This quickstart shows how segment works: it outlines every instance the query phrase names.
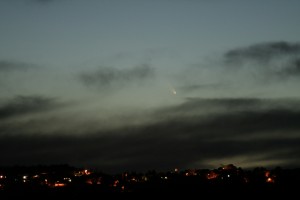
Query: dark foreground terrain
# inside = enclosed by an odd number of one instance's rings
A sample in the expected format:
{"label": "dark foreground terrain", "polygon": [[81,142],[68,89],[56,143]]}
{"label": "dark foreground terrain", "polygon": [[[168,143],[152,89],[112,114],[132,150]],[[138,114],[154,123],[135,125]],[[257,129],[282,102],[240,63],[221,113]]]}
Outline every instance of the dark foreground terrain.
{"label": "dark foreground terrain", "polygon": [[215,169],[194,169],[180,170],[176,169],[172,171],[164,172],[149,171],[146,173],[126,172],[112,175],[87,169],[82,169],[71,167],[67,165],[23,167],[4,167],[0,168],[0,199],[4,199],[28,197],[35,197],[41,199],[62,197],[69,198],[81,198],[92,197],[97,199],[102,197],[113,196],[129,196],[133,195],[145,198],[160,195],[179,195],[200,197],[229,197],[241,199],[266,197],[267,199],[278,197],[291,197],[298,194],[300,190],[300,169],[283,169],[278,167],[271,170],[264,168],[256,168],[252,170],[244,170],[231,164]]}

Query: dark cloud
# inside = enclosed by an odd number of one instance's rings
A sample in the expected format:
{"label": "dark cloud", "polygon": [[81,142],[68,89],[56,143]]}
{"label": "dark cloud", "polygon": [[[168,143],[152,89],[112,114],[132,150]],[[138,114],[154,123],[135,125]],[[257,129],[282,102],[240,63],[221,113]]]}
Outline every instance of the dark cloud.
{"label": "dark cloud", "polygon": [[249,93],[249,86],[253,92],[255,92],[266,89],[270,90],[270,86],[274,88],[275,85],[286,83],[288,84],[298,82],[300,78],[300,43],[294,42],[296,43],[280,41],[278,42],[267,42],[255,44],[248,46],[232,49],[227,51],[219,58],[214,58],[205,63],[192,64],[178,75],[178,80],[181,81],[179,88],[185,93],[191,93],[195,94],[200,91],[205,95],[218,94],[227,95],[229,91],[236,93],[236,91],[242,93],[245,91],[247,96]]}
{"label": "dark cloud", "polygon": [[248,47],[240,48],[231,50],[225,53],[224,57],[225,55],[226,62],[231,63],[238,63],[248,61],[254,61],[262,63],[266,63],[270,61],[272,59],[278,59],[278,57],[291,56],[298,55],[299,57],[300,51],[300,45],[299,43],[277,42],[270,42],[268,43],[264,43],[252,45]]}
{"label": "dark cloud", "polygon": [[191,92],[189,91],[201,90],[205,90],[218,89],[222,89],[226,87],[225,84],[213,83],[211,84],[189,84],[179,87],[179,89],[183,90],[181,91]]}
{"label": "dark cloud", "polygon": [[[167,170],[176,167],[184,168],[189,167],[195,168],[208,166],[212,160],[226,160],[238,165],[236,157],[243,157],[243,167],[247,167],[247,162],[255,163],[258,167],[263,160],[265,164],[272,160],[272,165],[277,164],[283,167],[292,167],[300,164],[296,159],[300,156],[300,101],[296,99],[292,100],[250,99],[190,99],[183,104],[154,112],[153,117],[157,119],[150,123],[137,126],[128,126],[124,128],[108,131],[86,132],[80,136],[62,133],[47,135],[38,134],[29,136],[25,134],[5,135],[0,136],[0,154],[2,163],[13,164],[43,164],[64,163],[97,167],[106,171],[136,170],[141,171],[150,169]],[[214,107],[218,107],[218,112],[206,112]],[[166,117],[166,112],[173,114]],[[78,128],[74,123],[74,129]]]}
{"label": "dark cloud", "polygon": [[0,105],[0,119],[2,119],[25,114],[44,111],[55,107],[59,105],[58,104],[54,99],[40,96],[18,96],[7,102]]}
{"label": "dark cloud", "polygon": [[296,59],[295,59],[290,62],[288,67],[284,68],[280,74],[282,74],[284,76],[299,76],[300,74],[300,58]]}
{"label": "dark cloud", "polygon": [[206,114],[213,112],[223,113],[223,112],[227,113],[258,111],[264,111],[274,109],[274,108],[282,110],[290,110],[300,108],[300,102],[297,100],[289,98],[283,99],[274,99],[252,98],[206,98],[208,99],[202,98],[187,98],[185,102],[179,105],[171,107],[167,107],[159,110],[168,115],[173,115],[177,113],[181,115],[184,113],[200,115],[202,113]]}
{"label": "dark cloud", "polygon": [[247,47],[234,49],[229,51],[224,54],[224,62],[226,66],[235,70],[245,70],[251,76],[265,81],[266,76],[270,80],[284,80],[291,77],[298,77],[300,74],[299,59],[300,61],[300,43],[278,42],[270,42],[268,43],[264,43],[252,45]]}
{"label": "dark cloud", "polygon": [[34,2],[38,3],[45,4],[53,2],[57,2],[59,0],[31,0]]}
{"label": "dark cloud", "polygon": [[100,88],[113,87],[121,87],[127,84],[138,81],[142,81],[146,79],[148,79],[154,76],[154,69],[148,65],[142,65],[133,68],[125,69],[119,69],[111,67],[102,67],[97,70],[98,71],[88,73],[84,73],[80,75],[80,78],[82,82],[88,86],[96,86]]}
{"label": "dark cloud", "polygon": [[[300,118],[300,102],[297,100],[282,100],[260,99],[239,99],[191,99],[181,105],[162,110],[161,116],[168,116],[166,118],[170,125],[174,124],[175,129],[192,130],[202,134],[197,136],[208,136],[212,138],[222,139],[221,140],[232,137],[243,136],[247,137],[250,134],[262,134],[262,132],[285,131],[298,130],[300,127],[297,122]],[[172,130],[175,134],[177,130]]]}
{"label": "dark cloud", "polygon": [[0,63],[0,72],[4,72],[19,71],[28,71],[26,70],[34,68],[37,66],[28,63],[18,62],[3,60],[1,60]]}

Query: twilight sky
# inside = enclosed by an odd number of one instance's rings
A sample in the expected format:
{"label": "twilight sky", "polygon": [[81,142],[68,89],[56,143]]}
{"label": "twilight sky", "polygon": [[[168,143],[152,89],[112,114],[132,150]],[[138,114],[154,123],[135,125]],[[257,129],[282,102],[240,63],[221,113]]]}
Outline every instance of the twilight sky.
{"label": "twilight sky", "polygon": [[96,167],[108,172],[127,170],[143,171],[148,169],[167,170],[177,168],[213,168],[230,163],[245,168],[261,166],[300,167],[300,25],[300,2],[296,0],[226,0],[19,0],[1,0],[0,5],[0,147],[1,165],[69,164],[75,166]]}

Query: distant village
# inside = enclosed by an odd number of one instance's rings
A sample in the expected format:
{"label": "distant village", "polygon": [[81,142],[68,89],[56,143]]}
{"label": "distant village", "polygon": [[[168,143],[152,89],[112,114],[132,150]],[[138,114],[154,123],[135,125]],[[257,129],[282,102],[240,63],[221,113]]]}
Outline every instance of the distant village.
{"label": "distant village", "polygon": [[78,193],[83,192],[102,193],[100,192],[111,193],[152,192],[181,192],[206,193],[218,191],[227,192],[240,191],[251,192],[284,192],[294,188],[294,186],[299,185],[300,177],[300,169],[283,169],[279,167],[270,170],[262,167],[258,167],[251,170],[245,170],[232,164],[228,164],[215,169],[189,169],[181,170],[176,168],[166,172],[158,172],[151,170],[145,173],[129,172],[126,171],[122,173],[113,175],[87,169],[77,168],[66,165],[40,166],[24,167],[17,166],[11,167],[0,167],[0,194],[19,192],[15,195],[30,192],[38,192],[42,193],[63,192]]}

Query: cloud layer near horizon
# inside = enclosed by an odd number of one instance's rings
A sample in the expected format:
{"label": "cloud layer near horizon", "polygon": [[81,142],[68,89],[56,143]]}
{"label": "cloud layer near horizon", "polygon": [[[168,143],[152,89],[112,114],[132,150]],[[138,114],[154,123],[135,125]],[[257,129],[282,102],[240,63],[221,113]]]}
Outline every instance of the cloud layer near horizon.
{"label": "cloud layer near horizon", "polygon": [[[290,167],[297,166],[297,157],[300,153],[300,137],[298,133],[300,129],[300,101],[293,99],[274,100],[270,99],[188,99],[184,104],[163,108],[150,113],[152,121],[138,125],[125,125],[121,128],[103,131],[100,126],[98,130],[89,131],[87,122],[79,125],[73,124],[71,129],[77,130],[81,125],[86,127],[81,135],[76,135],[56,132],[44,135],[38,132],[23,134],[24,130],[20,130],[14,135],[1,134],[1,153],[6,149],[11,153],[1,155],[2,161],[8,164],[29,164],[34,163],[51,164],[57,162],[77,165],[84,164],[88,166],[96,166],[104,170],[140,170],[155,169],[166,170],[175,167],[210,167],[221,164],[222,161],[231,162],[240,166],[251,167],[261,165],[261,160],[269,166],[274,166],[278,165]],[[3,133],[9,127],[1,127]]]}

